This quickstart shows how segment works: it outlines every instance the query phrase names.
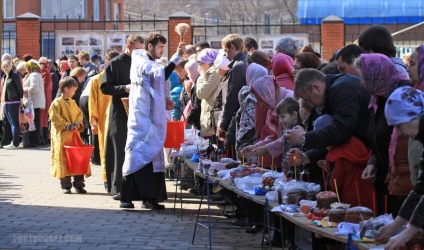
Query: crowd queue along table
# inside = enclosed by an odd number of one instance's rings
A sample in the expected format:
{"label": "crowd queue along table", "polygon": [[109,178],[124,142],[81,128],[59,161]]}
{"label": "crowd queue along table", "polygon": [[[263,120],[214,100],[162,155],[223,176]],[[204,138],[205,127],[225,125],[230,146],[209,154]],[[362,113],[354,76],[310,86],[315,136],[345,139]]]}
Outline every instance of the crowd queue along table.
{"label": "crowd queue along table", "polygon": [[[307,216],[294,216],[286,213],[280,212],[276,212],[275,214],[282,217],[284,219],[291,222],[297,226],[313,233],[318,237],[323,238],[328,238],[346,244],[348,243],[348,236],[339,236],[335,235],[337,228],[330,228],[318,227],[310,224],[310,220],[305,217]],[[207,175],[198,171],[198,162],[191,162],[189,158],[184,158],[183,161],[199,178],[206,179],[208,176],[208,180],[230,191],[235,193],[240,196],[261,205],[264,205],[268,202],[265,196],[256,195],[252,195],[245,192],[241,190],[230,180],[223,180],[217,177]],[[373,243],[354,242],[355,246],[362,250],[366,250],[378,247]],[[269,211],[275,207],[280,206],[276,201],[268,201]],[[379,247],[384,250],[384,245]]]}

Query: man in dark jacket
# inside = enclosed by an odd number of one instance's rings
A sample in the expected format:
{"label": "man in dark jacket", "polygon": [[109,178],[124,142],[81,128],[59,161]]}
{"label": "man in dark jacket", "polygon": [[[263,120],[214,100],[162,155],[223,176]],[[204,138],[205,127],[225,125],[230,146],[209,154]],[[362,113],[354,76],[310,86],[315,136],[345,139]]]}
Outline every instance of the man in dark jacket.
{"label": "man in dark jacket", "polygon": [[327,147],[331,146],[342,145],[353,135],[359,138],[365,145],[369,146],[370,144],[366,133],[370,117],[370,113],[368,107],[370,100],[370,95],[367,91],[361,84],[361,78],[351,75],[326,75],[315,69],[302,69],[296,74],[295,83],[295,95],[304,101],[309,103],[314,107],[323,107],[323,113],[331,115],[334,119],[331,125],[319,130],[306,132],[302,129],[296,127],[288,132],[286,136],[292,144],[303,144],[307,148],[315,150],[306,151],[300,160],[297,156],[297,161],[292,163],[303,163],[307,156],[311,162],[316,162],[323,156],[322,151],[319,155],[316,150],[323,150]]}
{"label": "man in dark jacket", "polygon": [[[218,127],[220,131],[225,132],[227,131],[232,119],[235,119],[235,115],[238,110],[240,106],[238,99],[238,94],[241,88],[246,85],[246,73],[247,67],[246,60],[246,56],[243,52],[243,39],[235,34],[230,34],[225,37],[222,41],[222,47],[225,53],[225,55],[231,62],[228,67],[230,68],[228,75],[228,89],[226,98],[226,102],[223,109],[223,118]],[[233,145],[228,144],[228,146],[234,147],[235,139],[233,134],[230,134],[232,138],[228,138],[228,133],[226,137],[227,142],[233,142]]]}

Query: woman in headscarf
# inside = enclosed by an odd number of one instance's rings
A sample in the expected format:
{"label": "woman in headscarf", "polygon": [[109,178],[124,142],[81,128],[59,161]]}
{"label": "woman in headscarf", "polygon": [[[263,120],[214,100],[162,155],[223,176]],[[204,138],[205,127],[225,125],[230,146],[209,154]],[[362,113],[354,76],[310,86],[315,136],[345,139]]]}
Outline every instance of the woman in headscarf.
{"label": "woman in headscarf", "polygon": [[214,106],[215,98],[215,93],[220,83],[221,77],[218,73],[218,68],[213,64],[218,54],[216,50],[207,48],[198,53],[197,59],[200,75],[197,81],[196,93],[198,98],[201,100],[200,131],[200,137],[207,137],[214,136],[215,132],[212,125],[211,112]]}
{"label": "woman in headscarf", "polygon": [[[264,130],[264,127],[268,110],[267,108],[257,103],[255,105],[254,113],[255,111],[254,117],[256,138],[259,140],[263,140],[264,139],[270,134],[268,130]],[[252,63],[247,67],[246,76],[246,82],[248,87],[250,88],[253,82],[257,80],[259,78],[268,75],[267,70],[266,68],[256,63]],[[249,94],[254,97],[253,93]]]}
{"label": "woman in headscarf", "polygon": [[40,69],[37,62],[31,60],[26,63],[27,74],[23,81],[23,88],[24,92],[23,103],[26,107],[32,105],[34,112],[34,123],[37,130],[23,134],[23,147],[35,147],[40,145],[40,109],[45,109],[46,104],[46,100],[44,90],[44,83],[42,77],[40,73]]}
{"label": "woman in headscarf", "polygon": [[[401,86],[410,85],[409,80],[396,70],[394,63],[386,56],[382,54],[375,53],[373,54],[363,54],[355,61],[355,65],[361,72],[363,84],[371,96],[369,107],[372,117],[368,130],[369,140],[373,153],[368,162],[368,164],[363,173],[363,179],[375,182],[378,210],[378,214],[383,214],[385,209],[384,204],[385,195],[388,195],[388,187],[385,180],[389,170],[390,162],[392,162],[392,170],[394,165],[406,161],[407,151],[406,146],[408,141],[404,138],[398,137],[396,132],[391,136],[393,132],[393,127],[387,125],[384,115],[384,107],[388,97],[397,87]],[[401,201],[398,197],[390,197],[388,207],[390,213],[396,214],[400,207]],[[396,152],[396,164],[394,158]],[[389,162],[389,156],[392,158]]]}
{"label": "woman in headscarf", "polygon": [[185,64],[184,68],[187,73],[189,80],[184,83],[186,85],[185,88],[191,90],[189,95],[190,97],[191,107],[190,105],[190,110],[187,115],[187,123],[193,125],[195,129],[200,130],[200,124],[201,104],[201,100],[197,98],[196,89],[196,82],[199,76],[198,67],[197,61],[195,59],[191,59]]}
{"label": "woman in headscarf", "polygon": [[[285,138],[281,136],[284,128],[280,127],[275,110],[277,104],[286,97],[293,97],[293,91],[283,88],[282,88],[275,84],[272,76],[267,75],[259,78],[251,84],[251,90],[255,96],[258,104],[268,109],[265,122],[262,130],[266,130],[268,135],[266,138],[260,138],[258,142],[254,145],[245,147],[242,151],[243,154],[248,157],[252,155],[259,157],[261,166],[273,167],[272,162],[273,159],[277,169],[281,162],[281,156],[284,147],[281,146]],[[262,165],[262,157],[266,156],[271,155],[266,160]]]}
{"label": "woman in headscarf", "polygon": [[253,144],[256,142],[255,123],[255,111],[256,99],[254,95],[250,92],[250,88],[247,86],[243,86],[238,95],[238,99],[240,104],[240,107],[236,114],[236,143],[235,147],[238,160],[242,159],[241,150],[245,147]]}
{"label": "woman in headscarf", "polygon": [[68,76],[70,72],[70,67],[67,60],[63,60],[59,62],[60,70],[60,77],[61,75],[61,78],[66,71]]}
{"label": "woman in headscarf", "polygon": [[273,57],[271,62],[272,66],[272,71],[274,78],[275,82],[281,87],[284,87],[290,90],[294,90],[294,76],[292,70],[294,64],[294,60],[289,56],[286,55],[282,53],[276,53]]}
{"label": "woman in headscarf", "polygon": [[[377,244],[390,238],[384,249],[400,249],[415,235],[424,228],[424,175],[422,171],[418,178],[417,183],[404,202],[398,215],[393,222],[379,229],[378,234],[375,240]],[[424,144],[424,93],[411,87],[405,86],[397,89],[391,94],[385,106],[385,115],[387,122],[390,126],[395,126],[400,134],[407,136],[412,139],[418,140]],[[409,226],[399,234],[394,236],[402,227],[407,222],[409,222]],[[424,169],[424,154],[421,159],[421,169]],[[407,249],[412,249],[412,246],[406,246]]]}
{"label": "woman in headscarf", "polygon": [[[424,45],[420,45],[420,46],[416,48],[414,52],[411,54],[407,69],[410,79],[415,88],[424,91]],[[418,140],[409,139],[408,148],[408,158],[410,170],[412,186],[416,184],[418,173],[420,169],[421,163],[421,155],[423,151],[423,146]]]}

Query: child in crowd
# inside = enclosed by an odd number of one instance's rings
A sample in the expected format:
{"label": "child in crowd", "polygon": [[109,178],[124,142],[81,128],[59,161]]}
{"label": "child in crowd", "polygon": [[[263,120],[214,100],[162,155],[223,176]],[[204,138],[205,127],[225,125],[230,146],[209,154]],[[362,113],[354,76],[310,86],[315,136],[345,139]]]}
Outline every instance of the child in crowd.
{"label": "child in crowd", "polygon": [[[300,113],[300,106],[298,101],[291,97],[287,97],[280,102],[276,107],[276,111],[278,118],[279,124],[286,129],[292,129],[294,126],[299,125],[303,127],[302,120]],[[287,139],[284,139],[284,150],[282,160],[282,164],[283,170],[286,174],[290,173],[291,174],[295,174],[290,172],[289,165],[287,161],[285,155],[293,146],[298,147],[302,145],[291,145]]]}
{"label": "child in crowd", "polygon": [[[73,186],[77,193],[86,193],[83,175],[75,175],[73,183],[71,183],[71,175],[68,171],[67,157],[62,147],[66,144],[72,144],[74,135],[73,130],[83,131],[83,115],[75,100],[72,99],[78,87],[78,83],[71,77],[64,77],[59,83],[59,87],[61,94],[61,96],[53,101],[49,110],[49,116],[51,120],[51,162],[50,173],[52,176],[60,179],[60,183],[64,194],[71,194],[71,187]],[[87,176],[91,175],[90,167],[87,174]]]}
{"label": "child in crowd", "polygon": [[299,111],[301,119],[302,119],[302,123],[306,126],[306,122],[310,115],[312,108],[312,107],[309,103],[304,101],[301,99],[299,99],[300,109]]}
{"label": "child in crowd", "polygon": [[[318,165],[330,172],[325,185],[329,186],[332,191],[336,191],[334,179],[336,182],[341,202],[349,204],[353,207],[361,205],[373,209],[373,193],[375,193],[375,188],[373,183],[362,179],[362,174],[363,170],[367,165],[368,160],[372,153],[370,149],[365,146],[363,142],[354,136],[351,136],[349,140],[342,145],[329,147],[327,148],[329,152],[326,157],[326,164],[319,163]],[[332,116],[326,114],[317,118],[314,123],[314,130],[319,130],[332,124],[333,118]],[[290,150],[289,154],[297,158],[299,157],[307,161],[303,163],[310,163],[308,158],[304,153],[302,156],[299,154],[293,154],[294,150]],[[356,185],[358,188],[358,193],[356,190]],[[292,156],[286,155],[290,158]]]}

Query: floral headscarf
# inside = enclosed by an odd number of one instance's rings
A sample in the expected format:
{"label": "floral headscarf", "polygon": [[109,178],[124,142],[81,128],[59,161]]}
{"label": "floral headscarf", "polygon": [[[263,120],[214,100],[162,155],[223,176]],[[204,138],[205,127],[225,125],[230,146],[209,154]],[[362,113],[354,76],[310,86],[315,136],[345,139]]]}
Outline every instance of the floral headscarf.
{"label": "floral headscarf", "polygon": [[424,93],[420,90],[407,86],[405,86],[396,89],[390,96],[385,106],[385,114],[387,121],[388,125],[393,126],[409,122],[424,115]]}
{"label": "floral headscarf", "polygon": [[366,88],[371,95],[378,96],[386,97],[387,98],[396,87],[399,81],[404,80],[409,80],[396,70],[396,67],[392,61],[386,56],[382,54],[375,53],[371,54],[361,54],[361,69],[363,81]]}
{"label": "floral headscarf", "polygon": [[256,63],[252,63],[247,67],[246,76],[246,80],[247,86],[251,86],[253,82],[254,82],[260,77],[268,75],[267,69],[264,67]]}
{"label": "floral headscarf", "polygon": [[251,84],[251,88],[254,93],[259,97],[269,106],[271,110],[274,110],[276,106],[276,96],[275,87],[273,79],[273,77],[269,75],[264,76],[259,78]]}
{"label": "floral headscarf", "polygon": [[387,98],[393,91],[398,85],[401,80],[408,80],[404,75],[397,70],[395,64],[386,56],[382,54],[376,53],[371,54],[361,54],[361,68],[362,76],[365,87],[368,91],[372,97],[370,102],[369,107],[373,107],[376,112],[377,108],[377,101],[378,97],[383,97]]}
{"label": "floral headscarf", "polygon": [[418,76],[419,80],[418,83],[413,87],[420,89],[422,92],[424,89],[424,45],[420,45],[418,49]]}

